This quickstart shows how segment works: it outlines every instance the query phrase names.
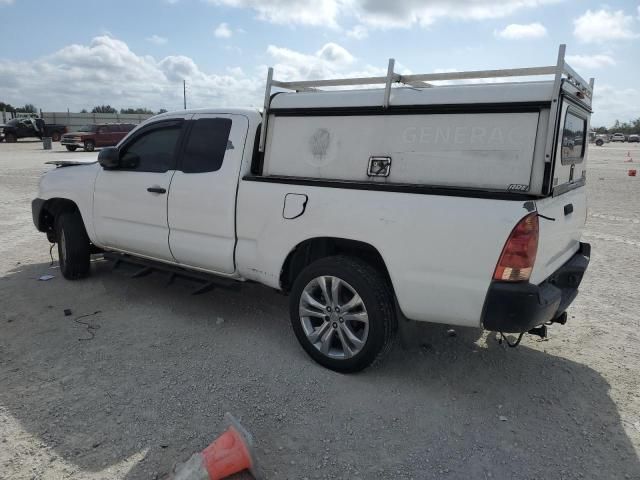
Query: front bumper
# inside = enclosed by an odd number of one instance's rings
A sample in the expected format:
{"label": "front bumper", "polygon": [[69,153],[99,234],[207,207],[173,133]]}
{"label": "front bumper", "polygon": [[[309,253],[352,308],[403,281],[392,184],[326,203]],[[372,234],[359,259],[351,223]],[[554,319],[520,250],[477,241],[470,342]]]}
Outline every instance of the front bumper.
{"label": "front bumper", "polygon": [[509,333],[517,333],[524,332],[557,318],[568,308],[577,295],[579,286],[590,261],[590,244],[580,242],[580,247],[576,254],[545,281],[538,285],[534,285],[527,282],[510,283],[506,282],[493,282],[489,288],[485,302],[482,319],[483,327],[488,330]]}
{"label": "front bumper", "polygon": [[84,143],[82,141],[76,140],[64,139],[64,138],[60,141],[61,145],[67,146],[71,146],[80,147],[80,148],[84,147]]}

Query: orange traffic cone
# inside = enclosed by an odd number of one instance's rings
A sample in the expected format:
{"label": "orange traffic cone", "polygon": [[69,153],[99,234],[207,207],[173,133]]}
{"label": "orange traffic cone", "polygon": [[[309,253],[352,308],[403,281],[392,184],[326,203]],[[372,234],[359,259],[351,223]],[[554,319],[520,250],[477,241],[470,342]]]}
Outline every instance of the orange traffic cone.
{"label": "orange traffic cone", "polygon": [[177,465],[174,469],[173,473],[168,476],[167,480],[220,480],[243,470],[248,469],[255,478],[259,478],[257,471],[255,459],[252,452],[253,444],[252,437],[231,414],[227,413],[224,418],[228,424],[227,430],[201,452],[194,454],[187,462]]}

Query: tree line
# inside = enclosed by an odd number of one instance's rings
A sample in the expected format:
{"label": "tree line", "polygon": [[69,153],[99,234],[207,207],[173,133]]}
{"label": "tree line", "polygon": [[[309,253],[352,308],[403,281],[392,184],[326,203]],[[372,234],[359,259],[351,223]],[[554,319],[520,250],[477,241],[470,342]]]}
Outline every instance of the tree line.
{"label": "tree line", "polygon": [[636,119],[628,122],[621,122],[617,119],[612,127],[606,127],[602,126],[592,129],[598,134],[605,134],[622,133],[626,135],[633,134],[640,134],[640,117]]}
{"label": "tree line", "polygon": [[[91,109],[90,113],[109,113],[116,114],[114,113],[127,114],[145,114],[149,115],[165,113],[167,110],[163,108],[156,112],[144,107],[132,108],[121,108],[119,111],[115,108],[109,105],[98,105]],[[15,107],[8,103],[0,101],[0,112],[5,111],[15,113],[38,113],[38,110],[34,104],[26,104],[21,107]],[[80,113],[89,113],[88,109],[82,109]]]}

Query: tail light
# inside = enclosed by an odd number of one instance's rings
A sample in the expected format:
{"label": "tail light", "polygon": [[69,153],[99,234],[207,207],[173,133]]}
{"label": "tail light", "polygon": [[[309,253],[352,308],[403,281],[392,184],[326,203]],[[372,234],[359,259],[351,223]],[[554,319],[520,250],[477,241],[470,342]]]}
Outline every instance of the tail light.
{"label": "tail light", "polygon": [[538,214],[535,212],[526,216],[515,226],[506,242],[499,260],[496,267],[493,278],[500,281],[525,281],[529,280],[535,261],[538,243],[539,231]]}

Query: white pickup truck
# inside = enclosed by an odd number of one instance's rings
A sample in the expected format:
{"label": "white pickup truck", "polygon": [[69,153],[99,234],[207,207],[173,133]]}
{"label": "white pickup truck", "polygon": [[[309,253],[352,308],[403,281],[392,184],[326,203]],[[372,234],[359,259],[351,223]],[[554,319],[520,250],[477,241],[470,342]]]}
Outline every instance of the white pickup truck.
{"label": "white pickup truck", "polygon": [[[540,332],[546,324],[563,322],[589,262],[590,245],[579,242],[586,217],[586,150],[594,80],[585,81],[565,63],[562,45],[556,66],[416,75],[398,75],[390,59],[388,76],[292,82],[275,81],[269,71],[263,113],[251,108],[204,109],[161,114],[140,125],[115,147],[102,149],[96,162],[61,161],[42,177],[32,208],[35,226],[58,245],[61,273],[70,280],[90,274],[90,254],[102,251],[232,280],[258,282],[289,294],[291,324],[303,348],[317,362],[336,371],[350,372],[366,368],[389,349],[401,318],[515,333]],[[517,82],[451,84],[455,81],[495,77],[529,77]],[[382,84],[385,88],[363,89],[358,86]]]}

